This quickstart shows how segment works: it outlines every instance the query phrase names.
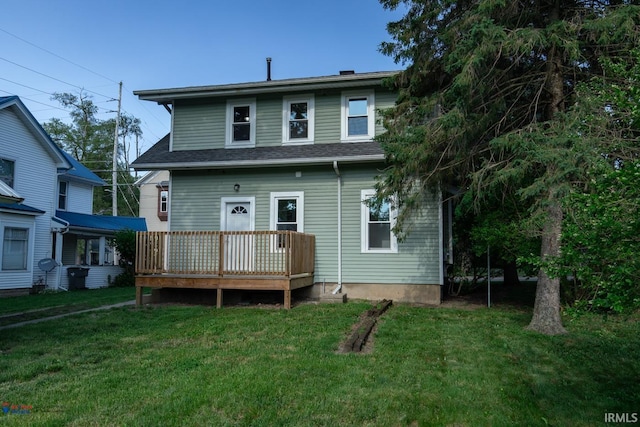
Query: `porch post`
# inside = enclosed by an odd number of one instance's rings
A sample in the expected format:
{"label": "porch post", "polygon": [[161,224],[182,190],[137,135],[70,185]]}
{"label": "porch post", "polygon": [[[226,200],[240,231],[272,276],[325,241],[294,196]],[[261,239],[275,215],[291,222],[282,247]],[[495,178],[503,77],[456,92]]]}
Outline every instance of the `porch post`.
{"label": "porch post", "polygon": [[102,235],[99,239],[99,256],[98,265],[102,266],[105,262],[105,255],[106,241],[106,237]]}
{"label": "porch post", "polygon": [[59,232],[54,232],[55,244],[55,259],[57,263],[56,272],[54,275],[54,283],[53,287],[56,291],[60,287],[62,278],[62,272],[63,268],[62,263],[63,243],[64,235]]}

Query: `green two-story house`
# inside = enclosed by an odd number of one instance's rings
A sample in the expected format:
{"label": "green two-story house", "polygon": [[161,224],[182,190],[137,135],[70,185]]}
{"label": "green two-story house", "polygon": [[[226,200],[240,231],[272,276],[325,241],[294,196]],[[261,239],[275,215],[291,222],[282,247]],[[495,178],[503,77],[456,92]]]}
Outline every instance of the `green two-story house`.
{"label": "green two-story house", "polygon": [[[394,72],[359,73],[342,71],[339,75],[235,84],[134,91],[138,98],[163,104],[171,115],[171,132],[132,164],[138,170],[170,170],[168,206],[169,233],[185,235],[202,231],[244,231],[257,234],[266,231],[291,231],[313,236],[312,262],[300,287],[311,287],[311,295],[346,293],[349,298],[377,300],[385,298],[400,302],[438,304],[440,300],[444,264],[448,245],[447,212],[438,195],[423,210],[408,238],[398,242],[393,232],[395,213],[390,202],[377,209],[364,202],[374,195],[375,178],[385,166],[383,150],[373,138],[383,131],[378,111],[394,105],[396,93],[383,86],[383,81]],[[138,286],[245,288],[250,278],[248,273],[259,263],[259,244],[252,240],[218,254],[218,267],[206,272],[211,276],[233,271],[232,260],[222,259],[233,251],[251,258],[241,270],[245,272],[243,282],[199,284],[184,277],[203,271],[203,266],[178,269],[183,275],[168,275],[160,285],[150,281],[139,282]],[[179,254],[166,248],[164,241],[152,251],[165,253],[159,273],[167,275]],[[283,237],[272,237],[265,252],[283,251]],[[227,241],[216,235],[210,239],[223,243]],[[198,243],[201,248],[210,244]],[[192,254],[189,262],[198,257]]]}

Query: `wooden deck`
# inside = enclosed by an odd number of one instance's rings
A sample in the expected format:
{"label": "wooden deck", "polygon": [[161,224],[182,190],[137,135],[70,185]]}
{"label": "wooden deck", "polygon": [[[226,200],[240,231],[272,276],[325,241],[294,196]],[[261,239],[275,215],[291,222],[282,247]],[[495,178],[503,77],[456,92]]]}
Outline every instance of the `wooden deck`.
{"label": "wooden deck", "polygon": [[245,232],[215,231],[176,231],[171,232],[138,232],[136,239],[136,304],[141,305],[143,288],[188,288],[217,290],[217,307],[223,306],[223,290],[282,290],[284,294],[284,307],[291,308],[291,290],[312,285],[314,280],[315,236],[291,231],[267,231]]}

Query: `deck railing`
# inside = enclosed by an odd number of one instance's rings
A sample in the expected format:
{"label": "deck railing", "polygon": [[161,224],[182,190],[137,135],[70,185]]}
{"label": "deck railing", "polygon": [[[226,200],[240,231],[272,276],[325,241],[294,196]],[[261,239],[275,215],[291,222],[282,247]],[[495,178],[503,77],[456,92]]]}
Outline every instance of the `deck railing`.
{"label": "deck railing", "polygon": [[291,231],[172,231],[168,232],[138,232],[136,236],[136,274],[171,274],[216,275],[220,276],[237,275],[283,276],[287,277],[314,272],[315,244],[315,236]]}

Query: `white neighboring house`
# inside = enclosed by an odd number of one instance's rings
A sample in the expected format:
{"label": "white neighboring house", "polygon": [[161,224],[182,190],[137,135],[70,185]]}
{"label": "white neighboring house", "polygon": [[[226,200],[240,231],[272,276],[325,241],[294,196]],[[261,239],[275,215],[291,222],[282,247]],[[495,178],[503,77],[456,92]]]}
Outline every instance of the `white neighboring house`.
{"label": "white neighboring house", "polygon": [[139,187],[140,191],[139,217],[145,219],[148,231],[168,231],[169,203],[169,187],[170,175],[168,170],[161,170],[159,171],[152,171],[143,176],[136,181],[135,185]]}
{"label": "white neighboring house", "polygon": [[[105,182],[58,147],[31,114],[17,96],[0,97],[0,242],[0,295],[14,295],[28,293],[34,284],[46,283],[49,289],[69,289],[68,268],[89,268],[84,284],[88,288],[105,287],[121,270],[113,261],[113,251],[109,244],[111,239],[117,231],[128,228],[137,231],[146,231],[145,219],[92,215],[93,188],[105,186]],[[41,260],[56,260],[46,263],[54,268],[47,272],[40,268]]]}

